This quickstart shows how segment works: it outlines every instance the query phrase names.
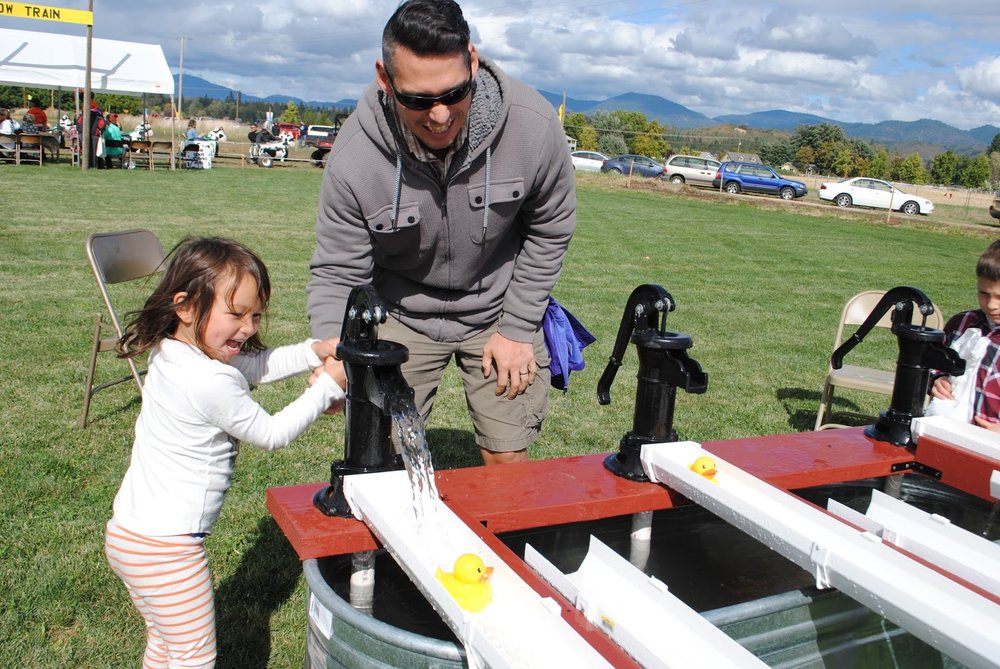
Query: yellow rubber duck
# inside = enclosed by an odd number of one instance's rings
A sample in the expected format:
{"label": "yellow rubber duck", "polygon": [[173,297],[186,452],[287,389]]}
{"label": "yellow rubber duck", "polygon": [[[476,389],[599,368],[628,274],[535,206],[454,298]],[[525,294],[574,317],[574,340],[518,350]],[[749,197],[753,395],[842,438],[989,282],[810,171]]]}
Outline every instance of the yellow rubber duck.
{"label": "yellow rubber duck", "polygon": [[692,464],[689,468],[696,473],[713,482],[717,484],[719,483],[714,479],[717,472],[715,461],[711,458],[706,456],[699,456]]}
{"label": "yellow rubber duck", "polygon": [[471,612],[477,612],[483,609],[492,601],[492,588],[488,580],[493,571],[493,567],[487,567],[479,556],[471,553],[461,554],[456,560],[453,573],[446,573],[439,567],[435,575],[457,602],[460,607]]}

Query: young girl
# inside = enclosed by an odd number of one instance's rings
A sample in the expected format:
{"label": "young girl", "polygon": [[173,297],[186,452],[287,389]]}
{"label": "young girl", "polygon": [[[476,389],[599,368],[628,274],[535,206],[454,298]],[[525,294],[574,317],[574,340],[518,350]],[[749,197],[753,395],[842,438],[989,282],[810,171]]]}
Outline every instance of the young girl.
{"label": "young girl", "polygon": [[[335,342],[314,340],[274,349],[265,349],[257,333],[271,293],[267,270],[257,256],[239,243],[217,238],[187,240],[172,251],[166,273],[144,307],[133,316],[122,339],[123,357],[151,351],[129,468],[113,503],[113,518],[107,523],[105,549],[111,568],[121,578],[148,627],[143,667],[214,667],[216,654],[214,601],[204,542],[218,515],[231,478],[240,440],[268,451],[286,446],[333,404],[342,402],[346,381],[342,364],[334,358]],[[314,369],[307,391],[273,417],[250,397],[250,384],[274,381]]]}

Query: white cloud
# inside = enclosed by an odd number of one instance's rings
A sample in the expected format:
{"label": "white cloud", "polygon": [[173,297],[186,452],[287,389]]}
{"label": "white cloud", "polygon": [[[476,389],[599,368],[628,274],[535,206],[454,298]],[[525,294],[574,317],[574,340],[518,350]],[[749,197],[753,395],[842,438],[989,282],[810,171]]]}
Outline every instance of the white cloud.
{"label": "white cloud", "polygon": [[[906,120],[929,116],[962,127],[1000,123],[1000,58],[997,54],[1000,14],[982,0],[882,0],[840,0],[836,3],[790,3],[719,0],[665,2],[650,0],[460,0],[481,52],[499,61],[508,72],[539,88],[579,98],[599,99],[627,92],[660,95],[711,116],[781,108],[815,113],[846,121]],[[359,96],[372,79],[382,28],[400,0],[249,0],[245,3],[174,0],[169,3],[98,0],[95,9],[95,36],[161,44],[175,72],[179,64],[180,35],[186,35],[184,71],[256,95],[278,94],[330,101]],[[0,17],[2,28],[72,32],[72,27]],[[64,6],[84,6],[84,0],[64,0]]]}

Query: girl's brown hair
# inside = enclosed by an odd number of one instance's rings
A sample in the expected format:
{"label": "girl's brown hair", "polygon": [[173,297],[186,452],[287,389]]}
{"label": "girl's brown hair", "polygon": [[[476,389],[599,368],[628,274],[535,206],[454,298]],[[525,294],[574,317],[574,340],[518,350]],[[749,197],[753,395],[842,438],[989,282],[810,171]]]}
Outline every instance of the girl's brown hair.
{"label": "girl's brown hair", "polygon": [[[204,347],[202,336],[218,290],[228,290],[225,299],[230,303],[237,287],[245,276],[255,280],[258,287],[258,298],[265,311],[270,298],[271,289],[268,271],[258,256],[246,246],[234,241],[217,237],[205,238],[190,238],[183,240],[168,253],[166,272],[142,309],[128,314],[124,333],[120,341],[121,357],[134,357],[150,349],[163,339],[175,335],[179,322],[176,311],[181,304],[194,306],[194,329],[199,347]],[[265,348],[258,331],[244,343],[243,350],[249,352],[259,351]],[[174,296],[182,291],[187,296],[178,304],[174,304]]]}

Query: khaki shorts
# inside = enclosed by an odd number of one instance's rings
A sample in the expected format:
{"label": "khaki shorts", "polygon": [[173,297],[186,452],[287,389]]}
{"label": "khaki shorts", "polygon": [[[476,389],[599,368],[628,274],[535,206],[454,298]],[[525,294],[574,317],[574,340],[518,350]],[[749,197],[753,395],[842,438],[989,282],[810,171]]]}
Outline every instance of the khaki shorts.
{"label": "khaki shorts", "polygon": [[426,425],[430,415],[441,379],[449,363],[454,359],[464,386],[468,409],[473,422],[476,443],[483,449],[498,452],[508,452],[524,450],[539,437],[542,422],[548,412],[548,393],[551,382],[550,360],[541,329],[535,334],[534,351],[538,369],[535,381],[524,394],[509,400],[506,395],[496,396],[496,370],[488,379],[484,379],[481,367],[483,349],[490,336],[498,330],[496,324],[464,341],[458,342],[437,342],[406,327],[390,315],[384,324],[379,326],[378,338],[399,343],[409,348],[409,360],[401,366],[404,377],[415,393],[415,404]]}

